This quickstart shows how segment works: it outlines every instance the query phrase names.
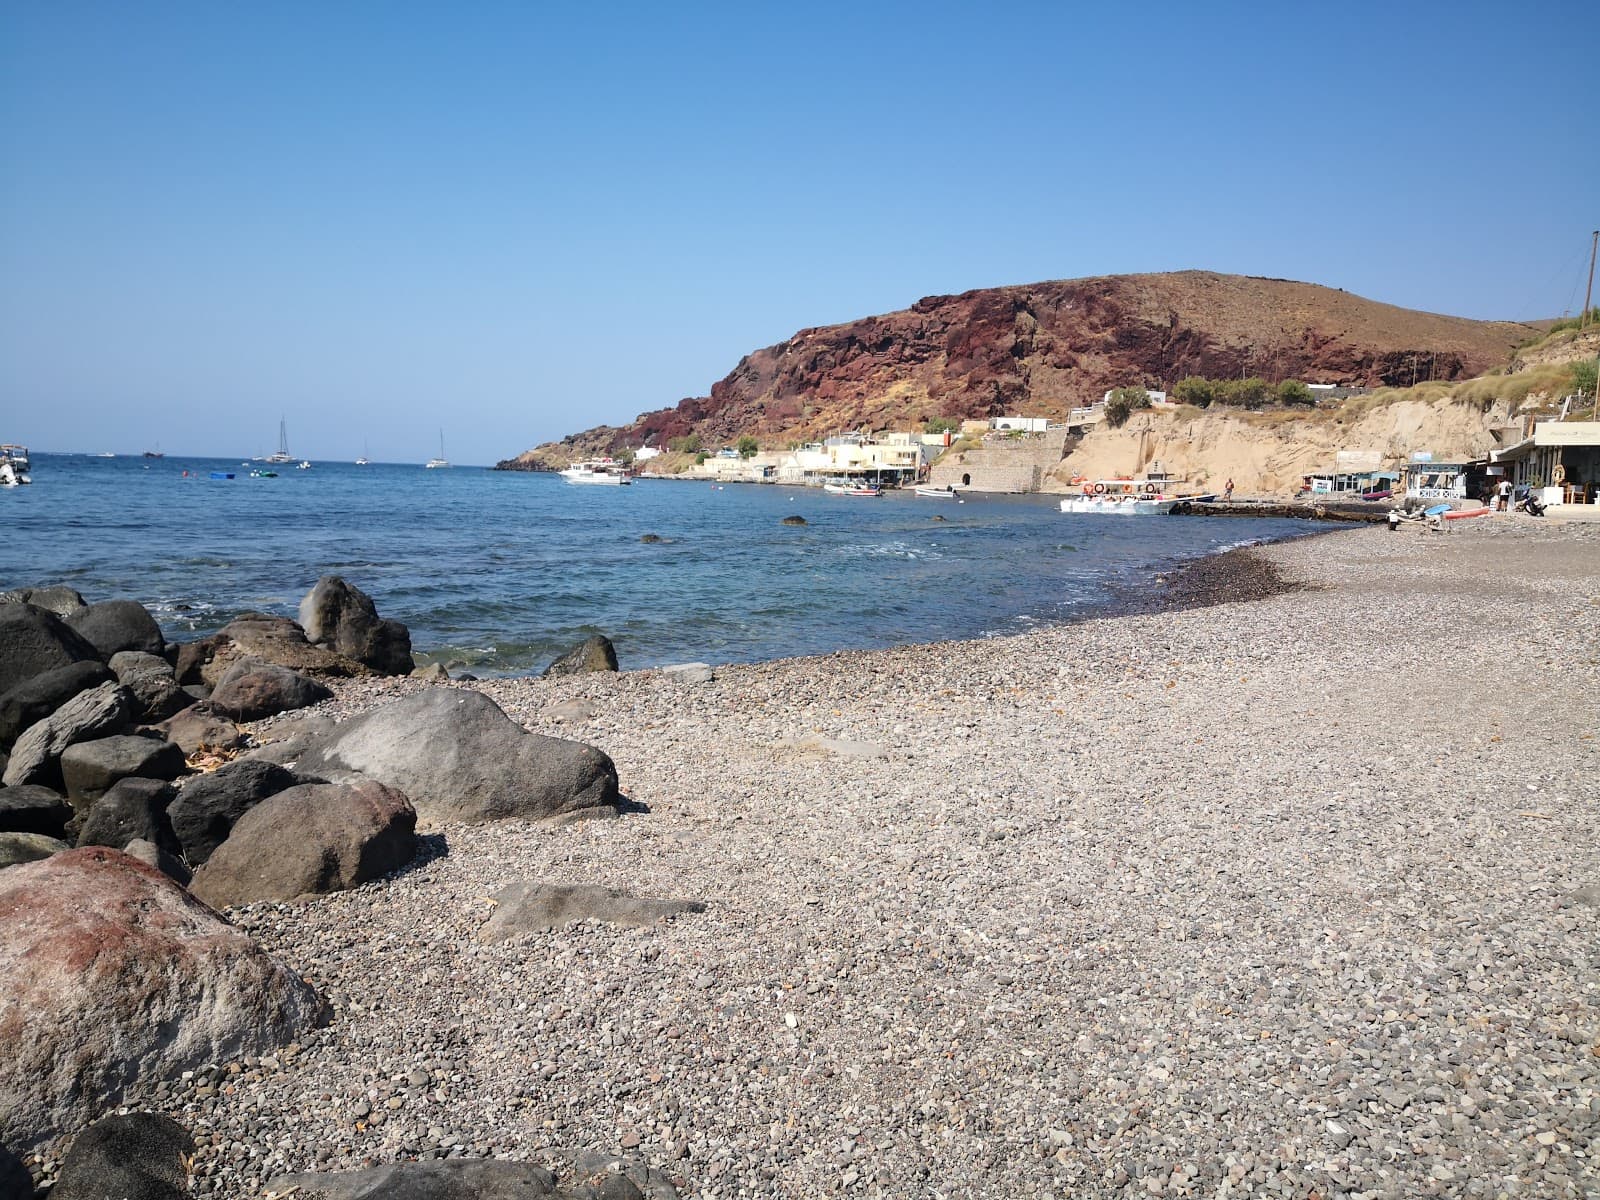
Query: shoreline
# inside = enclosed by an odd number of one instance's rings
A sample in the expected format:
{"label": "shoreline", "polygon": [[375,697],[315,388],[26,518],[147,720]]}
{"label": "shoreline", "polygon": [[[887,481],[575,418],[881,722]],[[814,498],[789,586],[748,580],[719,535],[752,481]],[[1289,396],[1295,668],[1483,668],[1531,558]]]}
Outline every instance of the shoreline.
{"label": "shoreline", "polygon": [[[675,685],[658,671],[473,682],[530,730],[594,743],[615,759],[624,792],[647,812],[557,829],[514,821],[430,830],[438,853],[380,882],[304,904],[249,906],[229,915],[329,997],[335,1018],[290,1055],[238,1064],[228,1092],[176,1080],[143,1096],[196,1134],[196,1194],[254,1198],[271,1175],[421,1156],[507,1156],[555,1167],[590,1149],[650,1163],[696,1197],[1293,1195],[1531,1194],[1580,1197],[1595,1186],[1589,1139],[1600,1138],[1600,970],[1593,953],[1594,795],[1600,747],[1593,705],[1544,701],[1557,661],[1564,695],[1596,695],[1600,532],[1512,524],[1439,536],[1360,529],[1240,549],[1191,563],[1159,611],[1093,618],[1004,637],[728,665],[704,686]],[[477,940],[490,896],[517,879],[600,884],[641,896],[705,900],[707,911],[638,930],[588,922],[491,945]],[[341,717],[428,684],[357,678],[316,710]]]}

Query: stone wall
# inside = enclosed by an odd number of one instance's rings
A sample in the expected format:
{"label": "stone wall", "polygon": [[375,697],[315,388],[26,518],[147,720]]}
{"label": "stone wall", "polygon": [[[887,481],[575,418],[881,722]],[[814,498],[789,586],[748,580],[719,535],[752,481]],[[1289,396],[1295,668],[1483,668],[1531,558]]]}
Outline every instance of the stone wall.
{"label": "stone wall", "polygon": [[929,481],[935,486],[967,486],[976,491],[1011,493],[1026,493],[1039,491],[1046,475],[1059,464],[1065,452],[1068,430],[1060,428],[1038,435],[1015,439],[1001,438],[986,441],[981,447],[944,455],[933,466]]}

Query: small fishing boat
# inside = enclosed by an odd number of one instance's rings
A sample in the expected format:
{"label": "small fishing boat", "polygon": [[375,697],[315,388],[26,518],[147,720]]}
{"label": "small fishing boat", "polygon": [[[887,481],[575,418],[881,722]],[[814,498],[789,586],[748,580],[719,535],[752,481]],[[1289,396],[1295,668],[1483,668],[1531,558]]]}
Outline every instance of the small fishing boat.
{"label": "small fishing boat", "polygon": [[616,485],[630,485],[631,481],[623,465],[610,458],[586,460],[573,463],[558,473],[569,482],[577,484]]}
{"label": "small fishing boat", "polygon": [[21,470],[9,459],[0,459],[0,487],[12,487],[31,484],[31,476]]}
{"label": "small fishing boat", "polygon": [[937,487],[926,484],[915,486],[914,491],[916,496],[925,498],[946,499],[961,499],[960,489],[952,485]]}
{"label": "small fishing boat", "polygon": [[847,480],[843,482],[825,484],[823,489],[826,493],[856,497],[880,497],[883,493],[883,489],[878,485],[859,480]]}

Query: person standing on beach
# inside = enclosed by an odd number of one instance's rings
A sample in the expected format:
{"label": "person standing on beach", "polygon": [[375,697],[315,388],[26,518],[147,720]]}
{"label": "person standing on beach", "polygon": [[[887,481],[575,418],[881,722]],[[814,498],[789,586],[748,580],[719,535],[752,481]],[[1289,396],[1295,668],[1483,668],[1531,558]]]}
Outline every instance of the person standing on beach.
{"label": "person standing on beach", "polygon": [[1498,509],[1503,512],[1509,509],[1513,486],[1508,478],[1502,478],[1498,488]]}
{"label": "person standing on beach", "polygon": [[1226,502],[1231,502],[1231,498],[1234,490],[1234,482],[1230,477],[1226,482],[1224,490],[1224,497]]}

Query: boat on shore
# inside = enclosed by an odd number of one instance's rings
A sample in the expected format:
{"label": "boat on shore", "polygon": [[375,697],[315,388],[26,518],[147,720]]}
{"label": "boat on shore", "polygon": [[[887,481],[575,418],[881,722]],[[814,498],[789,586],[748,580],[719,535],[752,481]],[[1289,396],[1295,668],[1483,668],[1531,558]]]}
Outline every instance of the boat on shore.
{"label": "boat on shore", "polygon": [[1111,479],[1107,480],[1083,480],[1079,493],[1066,495],[1060,502],[1060,512],[1072,515],[1166,515],[1185,498],[1165,493],[1160,482],[1151,480]]}
{"label": "boat on shore", "polygon": [[559,472],[560,476],[571,483],[580,484],[615,485],[628,485],[632,482],[623,465],[610,458],[587,460],[571,463],[569,467]]}

